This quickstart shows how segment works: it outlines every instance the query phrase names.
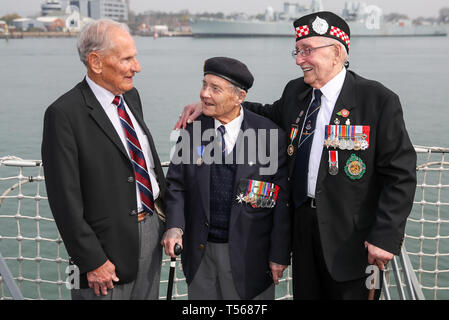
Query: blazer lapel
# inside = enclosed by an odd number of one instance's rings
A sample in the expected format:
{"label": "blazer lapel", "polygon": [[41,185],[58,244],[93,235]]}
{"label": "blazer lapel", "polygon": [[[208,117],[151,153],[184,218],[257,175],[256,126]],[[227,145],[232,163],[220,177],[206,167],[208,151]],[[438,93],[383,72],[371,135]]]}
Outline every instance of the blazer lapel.
{"label": "blazer lapel", "polygon": [[356,108],[356,87],[354,81],[353,75],[347,70],[344,83],[342,89],[334,107],[331,119],[329,124],[333,124],[334,119],[341,117],[337,113],[344,109],[350,111]]}
{"label": "blazer lapel", "polygon": [[[298,124],[298,131],[297,136],[293,142],[294,150],[294,155],[290,158],[292,158],[289,162],[289,176],[292,176],[294,169],[296,161],[295,161],[298,150],[298,144],[300,137],[301,139],[303,125],[306,115],[306,113],[310,103],[311,103],[313,88],[308,85],[306,85],[305,89],[300,92],[297,97],[297,103],[300,108],[294,108],[295,113],[288,118],[293,120],[290,121],[294,121],[294,119],[300,118]],[[301,112],[302,110],[302,116],[300,117]],[[290,131],[285,133],[290,134]],[[290,124],[291,127],[294,123]]]}
{"label": "blazer lapel", "polygon": [[123,154],[126,158],[129,158],[127,151],[126,151],[120,138],[108,117],[106,114],[85,80],[83,80],[81,88],[83,94],[85,98],[86,105],[90,110],[90,114],[91,116],[106,135],[117,147]]}

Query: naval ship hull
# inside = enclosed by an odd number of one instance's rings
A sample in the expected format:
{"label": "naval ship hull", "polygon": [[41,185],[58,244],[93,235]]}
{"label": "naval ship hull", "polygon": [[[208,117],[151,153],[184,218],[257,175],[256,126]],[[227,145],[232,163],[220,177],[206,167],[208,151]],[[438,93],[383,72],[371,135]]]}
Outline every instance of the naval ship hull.
{"label": "naval ship hull", "polygon": [[[237,20],[203,19],[194,19],[190,21],[193,36],[198,37],[290,37],[294,34],[293,25],[293,21],[279,21],[271,22],[255,20]],[[368,28],[364,23],[353,21],[348,23],[351,30],[351,37],[356,36],[363,36],[367,37],[372,36],[384,37],[397,36],[403,37],[406,36],[447,36],[447,31],[444,26],[424,25],[407,25],[403,26],[394,24],[383,24],[378,28]]]}

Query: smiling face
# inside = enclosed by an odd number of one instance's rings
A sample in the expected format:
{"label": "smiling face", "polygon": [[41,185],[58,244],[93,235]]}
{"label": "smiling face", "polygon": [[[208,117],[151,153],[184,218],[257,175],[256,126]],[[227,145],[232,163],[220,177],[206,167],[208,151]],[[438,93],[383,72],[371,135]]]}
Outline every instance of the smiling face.
{"label": "smiling face", "polygon": [[112,42],[112,47],[104,51],[92,52],[89,56],[89,77],[98,84],[115,95],[123,94],[133,88],[133,78],[136,72],[140,72],[141,68],[136,57],[137,51],[133,39],[129,33],[122,29],[118,28],[111,28],[109,36]]}
{"label": "smiling face", "polygon": [[[336,45],[313,50],[309,56],[305,57],[298,54],[296,58],[296,64],[301,67],[304,73],[304,82],[308,84],[314,88],[319,89],[322,87],[339,73],[342,69],[340,54],[341,47]],[[327,38],[316,36],[318,37],[312,37],[297,41],[296,46],[297,49],[314,48],[332,44]]]}
{"label": "smiling face", "polygon": [[210,74],[204,75],[203,83],[200,94],[203,110],[203,114],[214,118],[225,124],[231,121],[240,115],[240,105],[244,100],[246,96],[246,92],[242,90],[237,91],[230,82],[220,77]]}

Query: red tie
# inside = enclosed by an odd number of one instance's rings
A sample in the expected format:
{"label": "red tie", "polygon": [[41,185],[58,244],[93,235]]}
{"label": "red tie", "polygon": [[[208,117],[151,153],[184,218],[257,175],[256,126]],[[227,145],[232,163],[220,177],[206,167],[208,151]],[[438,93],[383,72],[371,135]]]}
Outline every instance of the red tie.
{"label": "red tie", "polygon": [[114,97],[113,104],[117,106],[118,113],[122,127],[123,127],[127,142],[128,148],[131,158],[139,191],[142,204],[144,211],[151,215],[153,214],[154,208],[154,203],[153,192],[151,182],[143,152],[133,125],[131,119],[126,111],[123,101],[119,95]]}

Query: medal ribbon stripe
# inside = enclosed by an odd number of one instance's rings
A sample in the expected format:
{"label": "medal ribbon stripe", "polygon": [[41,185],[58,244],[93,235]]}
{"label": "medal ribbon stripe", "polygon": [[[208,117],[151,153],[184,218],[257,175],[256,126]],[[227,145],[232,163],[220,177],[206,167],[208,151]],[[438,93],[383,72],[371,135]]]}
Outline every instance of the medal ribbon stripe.
{"label": "medal ribbon stripe", "polygon": [[117,106],[117,109],[121,124],[125,134],[130,155],[141,200],[144,211],[151,215],[154,211],[154,201],[150,177],[148,173],[147,167],[143,152],[132,122],[126,110],[123,102],[120,96],[116,96],[112,103]]}

